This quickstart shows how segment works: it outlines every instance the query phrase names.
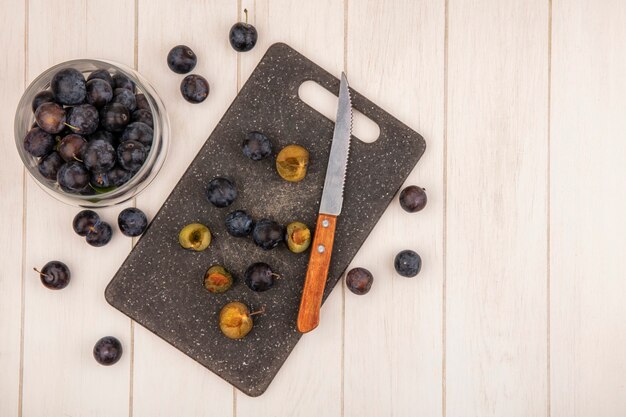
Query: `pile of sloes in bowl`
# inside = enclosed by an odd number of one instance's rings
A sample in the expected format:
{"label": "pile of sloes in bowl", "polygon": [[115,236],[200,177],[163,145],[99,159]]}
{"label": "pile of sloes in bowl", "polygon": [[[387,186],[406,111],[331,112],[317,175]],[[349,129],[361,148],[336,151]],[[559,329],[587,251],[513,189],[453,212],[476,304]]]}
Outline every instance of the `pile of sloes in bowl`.
{"label": "pile of sloes in bowl", "polygon": [[50,89],[39,92],[32,101],[35,123],[25,136],[23,142],[24,150],[38,159],[38,171],[46,179],[57,182],[62,190],[69,193],[85,195],[108,192],[128,182],[146,162],[154,137],[152,112],[144,94],[136,92],[135,84],[122,73],[112,74],[103,69],[93,71],[86,80],[83,73],[73,68],[66,68],[58,71],[51,80]]}

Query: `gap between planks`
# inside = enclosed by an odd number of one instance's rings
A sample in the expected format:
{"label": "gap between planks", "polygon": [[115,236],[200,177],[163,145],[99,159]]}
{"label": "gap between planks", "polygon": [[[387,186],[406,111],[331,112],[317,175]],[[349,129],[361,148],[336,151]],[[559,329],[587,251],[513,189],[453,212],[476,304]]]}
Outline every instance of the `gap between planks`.
{"label": "gap between planks", "polygon": [[[22,190],[23,194],[22,201],[22,230],[21,265],[20,305],[20,333],[19,356],[18,393],[18,417],[22,417],[23,413],[23,387],[24,365],[24,334],[25,312],[25,288],[26,256],[27,201],[27,179],[26,168],[22,167]],[[24,61],[23,84],[25,90],[28,84],[29,62],[29,0],[24,0]]]}
{"label": "gap between planks", "polygon": [[546,282],[546,323],[547,339],[546,348],[547,380],[546,384],[547,394],[547,417],[551,417],[551,95],[552,73],[552,20],[553,0],[548,0],[548,56],[547,105],[547,179],[546,183],[547,203],[547,220],[546,237],[547,241],[546,254],[547,259]]}
{"label": "gap between planks", "polygon": [[442,393],[442,417],[446,417],[446,381],[447,361],[446,356],[447,344],[446,329],[447,319],[447,225],[447,205],[448,189],[447,185],[448,167],[447,163],[448,159],[448,67],[449,41],[449,0],[444,0],[444,68],[443,93],[444,97],[443,102],[443,165],[442,186],[443,190],[442,194],[443,198],[442,243],[443,248],[442,253],[442,358],[442,379],[441,383]]}
{"label": "gap between planks", "polygon": [[[135,350],[134,341],[135,343],[134,323],[133,319],[129,319],[130,323],[130,349],[129,378],[128,413],[129,417],[133,417],[134,411],[134,360]],[[138,12],[139,8],[139,0],[134,0],[134,40],[133,59],[134,69],[138,71],[138,51],[139,45],[138,40],[138,26],[139,16]],[[131,240],[130,252],[133,249],[137,241],[137,237],[133,237]],[[137,198],[133,197],[131,205],[137,207]]]}

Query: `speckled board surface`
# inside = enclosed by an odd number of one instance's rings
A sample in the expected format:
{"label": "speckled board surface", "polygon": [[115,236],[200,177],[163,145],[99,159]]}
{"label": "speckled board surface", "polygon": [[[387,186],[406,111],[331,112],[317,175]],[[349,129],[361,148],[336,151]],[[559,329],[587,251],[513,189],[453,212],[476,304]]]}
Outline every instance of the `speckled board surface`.
{"label": "speckled board surface", "polygon": [[[270,48],[153,220],[150,226],[107,287],[105,294],[109,303],[250,396],[258,396],[264,392],[300,338],[295,326],[309,253],[293,254],[283,245],[271,251],[265,251],[255,246],[250,238],[233,238],[225,232],[224,218],[231,210],[244,209],[256,219],[271,218],[283,224],[300,220],[314,229],[334,127],[334,123],[298,99],[298,88],[305,80],[314,80],[337,95],[340,80],[288,46],[278,43]],[[425,143],[422,137],[352,89],[352,106],[379,124],[380,139],[370,144],[352,138],[342,214],[338,219],[334,249],[324,299],[329,294],[360,247],[425,150]],[[256,317],[253,331],[242,340],[230,340],[222,335],[218,326],[218,312],[229,301],[242,301],[253,309],[265,306],[266,314]],[[289,183],[281,179],[275,171],[274,158],[278,150],[291,143],[301,144],[310,151],[311,160],[307,177],[300,183]],[[242,277],[247,265],[258,261],[266,262],[283,278],[268,292],[256,293],[247,288]],[[183,250],[178,243],[178,232],[185,224],[199,222],[210,226],[214,241],[206,251],[199,253]],[[224,176],[234,181],[240,195],[229,208],[220,209],[211,205],[205,196],[206,184],[216,176]],[[248,131],[260,130],[272,140],[274,156],[257,162],[248,159],[241,153],[241,142]],[[204,272],[213,264],[222,264],[235,275],[235,284],[228,292],[218,295],[209,293],[203,286]]]}

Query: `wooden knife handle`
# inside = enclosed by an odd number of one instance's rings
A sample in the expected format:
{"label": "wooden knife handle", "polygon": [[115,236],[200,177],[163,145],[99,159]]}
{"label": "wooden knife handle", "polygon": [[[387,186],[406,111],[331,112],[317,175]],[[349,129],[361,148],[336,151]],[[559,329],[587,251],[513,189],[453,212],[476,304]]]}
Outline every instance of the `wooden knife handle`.
{"label": "wooden knife handle", "polygon": [[297,323],[297,330],[303,333],[309,332],[318,326],[319,322],[320,309],[324,290],[327,278],[332,251],[337,217],[325,214],[318,214],[317,223],[313,240],[311,250],[299,312]]}

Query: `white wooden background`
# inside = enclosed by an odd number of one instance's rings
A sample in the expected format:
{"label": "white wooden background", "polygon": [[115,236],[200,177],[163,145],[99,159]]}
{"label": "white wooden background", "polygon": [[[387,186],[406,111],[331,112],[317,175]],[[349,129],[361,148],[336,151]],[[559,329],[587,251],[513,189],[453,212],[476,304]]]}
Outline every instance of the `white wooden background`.
{"label": "white wooden background", "polygon": [[[390,416],[623,417],[626,413],[626,115],[626,3],[622,0],[315,0],[213,0],[176,2],[169,0],[0,0],[0,217],[0,417],[79,416]],[[336,75],[345,68],[352,86],[423,134],[429,147],[408,181],[428,189],[429,206],[420,214],[408,215],[394,201],[352,264],[369,268],[377,278],[369,295],[359,298],[339,286],[325,305],[320,329],[303,338],[267,392],[259,398],[247,397],[106,304],[102,291],[133,245],[118,233],[106,248],[91,248],[71,232],[70,222],[77,210],[50,199],[25,173],[13,144],[13,111],[26,84],[51,65],[71,58],[92,57],[111,59],[138,68],[159,90],[171,117],[173,137],[169,155],[159,178],[133,202],[152,217],[270,44],[285,41]],[[179,42],[190,45],[200,58],[196,71],[209,79],[212,91],[206,103],[196,106],[185,103],[178,92],[179,78],[165,66],[166,51]],[[31,268],[54,258],[67,261],[75,278],[67,289],[54,293],[43,288]],[[228,45],[227,32],[246,6],[260,35],[254,51],[238,55]],[[126,353],[113,367],[99,367],[90,354],[97,338],[110,334],[120,337]],[[395,276],[390,259],[403,248],[413,248],[423,255],[424,267],[417,280]],[[120,208],[101,210],[104,218],[114,223]]]}

